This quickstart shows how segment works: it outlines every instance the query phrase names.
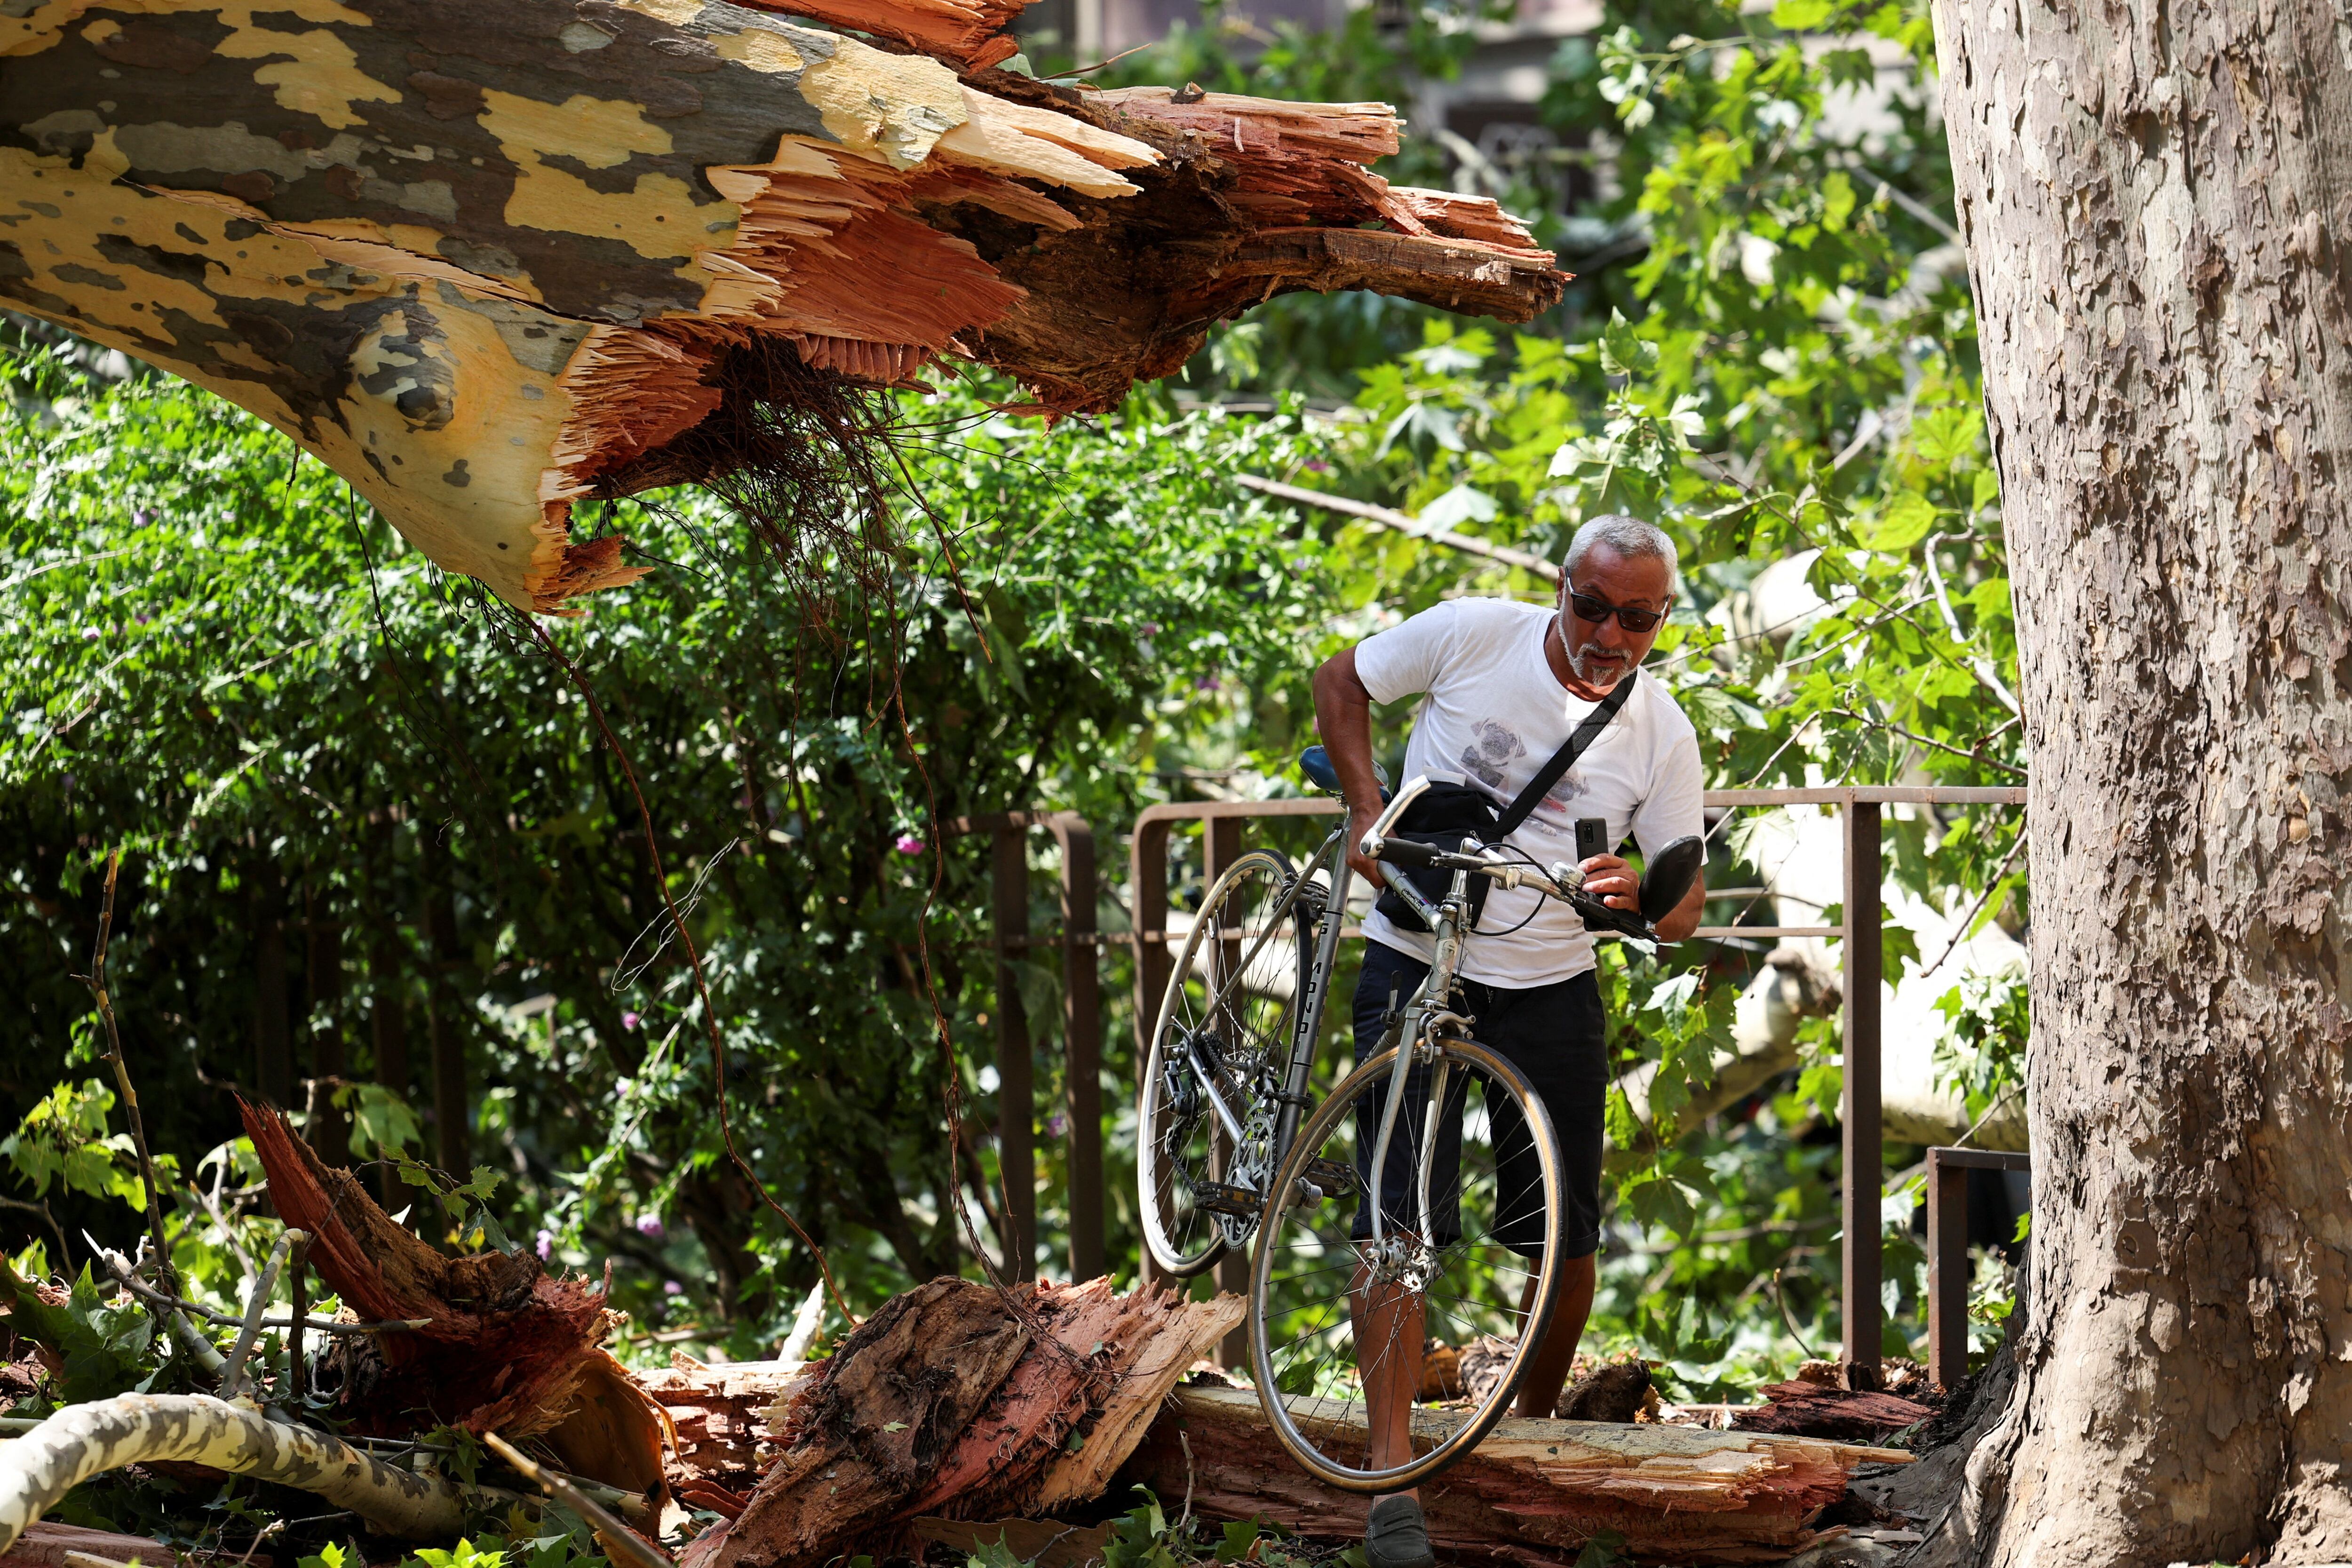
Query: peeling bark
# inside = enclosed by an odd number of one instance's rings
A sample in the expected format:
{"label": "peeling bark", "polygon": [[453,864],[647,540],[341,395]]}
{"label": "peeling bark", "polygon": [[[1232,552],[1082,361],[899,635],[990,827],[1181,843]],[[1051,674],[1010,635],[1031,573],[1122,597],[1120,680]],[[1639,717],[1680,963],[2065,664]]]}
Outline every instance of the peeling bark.
{"label": "peeling bark", "polygon": [[1383,105],[1287,105],[1214,95],[1181,106],[1163,89],[1079,94],[993,69],[1012,0],[805,0],[793,9],[929,52],[902,55],[721,0],[293,0],[262,10],[238,0],[25,0],[0,9],[0,300],[170,369],[269,420],[348,479],[430,558],[536,610],[638,576],[614,538],[573,543],[567,524],[575,500],[677,476],[646,460],[719,411],[731,353],[783,343],[807,365],[866,384],[898,384],[942,354],[997,366],[1032,385],[1048,410],[1100,409],[1189,357],[1208,327],[1287,289],[1369,288],[1521,321],[1559,300],[1562,276],[1492,202],[1390,188],[1362,164],[1395,148],[1396,117]]}
{"label": "peeling bark", "polygon": [[430,1321],[424,1330],[338,1338],[331,1364],[340,1374],[339,1417],[362,1435],[396,1434],[445,1423],[478,1432],[495,1429],[510,1440],[541,1436],[570,1471],[651,1498],[657,1511],[663,1493],[662,1447],[669,1429],[666,1415],[600,1345],[610,1324],[601,1294],[581,1280],[550,1279],[531,1254],[491,1252],[451,1259],[390,1219],[350,1172],[327,1168],[276,1112],[241,1105],[247,1131],[268,1173],[270,1202],[286,1223],[310,1232],[310,1263],[352,1309],[367,1318]]}
{"label": "peeling bark", "polygon": [[440,1476],[422,1476],[388,1466],[324,1433],[272,1421],[258,1412],[205,1395],[127,1395],[66,1407],[39,1426],[0,1446],[0,1552],[75,1486],[103,1471],[148,1461],[194,1463],[300,1489],[357,1513],[379,1530],[412,1540],[453,1535],[464,1526],[464,1510],[459,1489]]}
{"label": "peeling bark", "polygon": [[794,1398],[779,1440],[784,1446],[738,1517],[698,1538],[681,1557],[681,1568],[814,1568],[852,1553],[888,1553],[918,1517],[990,1518],[1094,1499],[1101,1494],[1184,1369],[1238,1321],[1244,1305],[1236,1297],[1188,1304],[1169,1294],[1115,1296],[1107,1279],[1074,1287],[1021,1286],[1011,1305],[994,1289],[944,1278],[891,1300],[842,1344],[814,1384]]}
{"label": "peeling bark", "polygon": [[2331,6],[1938,3],[1944,112],[1979,312],[1987,405],[2012,564],[2032,760],[2033,1283],[2007,1417],[1980,1442],[1928,1561],[2095,1563],[2236,1560],[2297,1564],[2352,1560],[2345,1435],[2352,1426],[2352,884],[2346,876],[2352,760],[2352,512],[2340,486],[2352,448],[2352,29]]}

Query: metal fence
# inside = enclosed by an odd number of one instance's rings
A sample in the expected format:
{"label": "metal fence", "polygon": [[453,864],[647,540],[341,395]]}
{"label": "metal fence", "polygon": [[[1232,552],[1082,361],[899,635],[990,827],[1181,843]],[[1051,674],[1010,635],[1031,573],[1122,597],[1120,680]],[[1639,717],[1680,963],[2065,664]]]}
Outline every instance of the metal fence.
{"label": "metal fence", "polygon": [[[1338,815],[1338,802],[1318,798],[1171,803],[1148,807],[1136,820],[1130,846],[1131,935],[1097,931],[1095,835],[1075,814],[1011,813],[959,822],[957,829],[992,837],[994,945],[999,956],[996,1017],[1000,1161],[1009,1207],[1003,1243],[1017,1277],[1034,1273],[1036,1202],[1031,1040],[1011,955],[1030,947],[1056,946],[1064,950],[1071,1186],[1069,1254],[1075,1279],[1100,1274],[1105,1258],[1102,1181],[1100,953],[1107,942],[1134,943],[1134,1006],[1139,1058],[1170,975],[1169,873],[1171,834],[1181,825],[1200,824],[1204,887],[1244,851],[1244,827],[1252,822]],[[1843,1013],[1842,1360],[1876,1369],[1880,1361],[1882,1136],[1881,1071],[1883,821],[1890,805],[2022,805],[2023,787],[1828,786],[1708,791],[1704,803],[1710,811],[1810,805],[1835,808],[1843,821],[1843,901],[1839,924],[1805,926],[1701,926],[1691,939],[1834,937],[1842,942]],[[1965,1352],[1965,1239],[1953,1261],[1948,1196],[1930,1202],[1930,1330],[1941,1372]],[[1026,837],[1034,827],[1051,828],[1062,845],[1063,932],[1044,940],[1030,936]],[[1246,1289],[1246,1261],[1235,1257],[1220,1265],[1220,1286]],[[1238,1335],[1220,1349],[1228,1365],[1244,1359]]]}

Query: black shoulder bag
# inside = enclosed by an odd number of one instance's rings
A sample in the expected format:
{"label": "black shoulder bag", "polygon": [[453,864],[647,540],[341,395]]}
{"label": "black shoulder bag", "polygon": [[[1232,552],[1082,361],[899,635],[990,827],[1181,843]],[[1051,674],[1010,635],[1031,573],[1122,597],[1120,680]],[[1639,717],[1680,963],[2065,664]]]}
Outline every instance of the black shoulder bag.
{"label": "black shoulder bag", "polygon": [[[1629,698],[1639,674],[1635,669],[1619,682],[1508,805],[1499,812],[1487,794],[1469,785],[1433,782],[1405,811],[1390,836],[1456,852],[1465,836],[1489,846],[1513,834],[1580,756],[1615,717]],[[1425,933],[1430,929],[1395,891],[1383,888],[1375,908],[1400,930]],[[1405,877],[1433,905],[1446,894],[1453,873],[1436,867],[1401,868]],[[1490,878],[1473,876],[1468,889],[1471,925],[1475,930],[1493,883]]]}

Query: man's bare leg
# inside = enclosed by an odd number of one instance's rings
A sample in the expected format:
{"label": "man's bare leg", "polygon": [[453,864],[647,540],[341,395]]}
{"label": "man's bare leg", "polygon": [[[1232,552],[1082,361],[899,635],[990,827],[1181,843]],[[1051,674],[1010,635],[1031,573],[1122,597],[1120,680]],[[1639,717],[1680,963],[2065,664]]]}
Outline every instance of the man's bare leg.
{"label": "man's bare leg", "polygon": [[1411,1419],[1422,1380],[1424,1327],[1424,1297],[1395,1282],[1372,1280],[1369,1270],[1360,1268],[1351,1289],[1351,1312],[1359,1370],[1362,1380],[1370,1434],[1369,1468],[1380,1469],[1398,1467],[1411,1459]]}
{"label": "man's bare leg", "polygon": [[[1530,1357],[1517,1396],[1517,1414],[1521,1416],[1550,1417],[1565,1385],[1593,1302],[1597,1273],[1595,1255],[1562,1260],[1559,1300],[1550,1325]],[[1520,1303],[1522,1317],[1533,1310],[1539,1277],[1531,1274],[1523,1289]]]}

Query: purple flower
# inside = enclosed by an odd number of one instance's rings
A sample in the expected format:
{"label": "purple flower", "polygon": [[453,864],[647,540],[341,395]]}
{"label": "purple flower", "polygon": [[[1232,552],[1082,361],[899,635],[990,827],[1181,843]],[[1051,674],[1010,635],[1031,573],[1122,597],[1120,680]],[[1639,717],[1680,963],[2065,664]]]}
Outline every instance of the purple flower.
{"label": "purple flower", "polygon": [[899,854],[910,856],[920,855],[926,850],[926,844],[918,837],[909,833],[902,833],[896,837],[894,847]]}
{"label": "purple flower", "polygon": [[84,640],[98,640],[101,636],[100,631],[94,627],[84,627],[80,634]]}
{"label": "purple flower", "polygon": [[543,1228],[537,1231],[535,1249],[538,1257],[543,1261],[551,1259],[554,1236],[551,1231]]}
{"label": "purple flower", "polygon": [[1059,1139],[1066,1134],[1069,1125],[1068,1119],[1061,1113],[1056,1112],[1050,1115],[1046,1120],[1045,1130],[1048,1136],[1055,1139]]}
{"label": "purple flower", "polygon": [[663,1289],[666,1295],[673,1296],[681,1294],[683,1289],[679,1282],[673,1279],[665,1281]]}
{"label": "purple flower", "polygon": [[143,527],[150,521],[152,514],[142,509],[133,510],[134,522],[137,526]]}
{"label": "purple flower", "polygon": [[667,1235],[664,1226],[658,1215],[648,1214],[639,1217],[635,1223],[635,1227],[640,1234],[659,1240]]}
{"label": "purple flower", "polygon": [[640,1015],[634,1011],[625,1011],[621,1016],[621,1026],[625,1033],[635,1031],[640,1020]]}

